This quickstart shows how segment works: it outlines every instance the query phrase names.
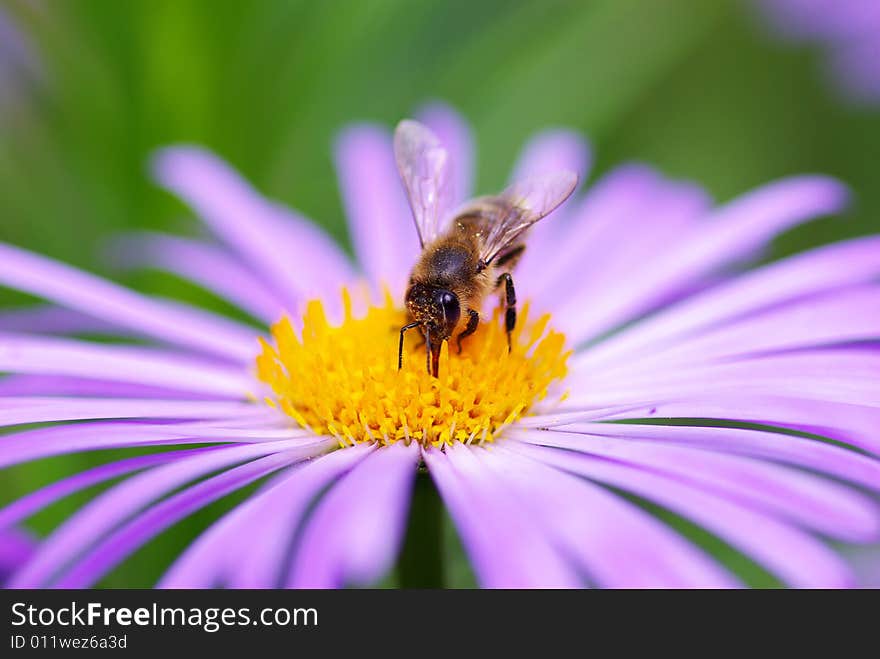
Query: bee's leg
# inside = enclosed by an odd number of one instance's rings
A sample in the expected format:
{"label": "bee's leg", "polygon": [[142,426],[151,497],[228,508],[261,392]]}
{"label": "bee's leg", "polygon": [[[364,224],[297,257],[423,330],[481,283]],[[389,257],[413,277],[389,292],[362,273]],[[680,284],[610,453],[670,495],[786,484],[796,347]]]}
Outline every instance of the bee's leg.
{"label": "bee's leg", "polygon": [[419,322],[413,322],[403,326],[400,330],[399,348],[398,361],[398,372],[402,367],[402,357],[404,341],[404,336],[405,332],[418,326]]}
{"label": "bee's leg", "polygon": [[458,354],[461,354],[462,348],[462,340],[476,331],[479,321],[479,312],[468,308],[469,319],[466,327],[457,337],[457,350]]}
{"label": "bee's leg", "polygon": [[512,277],[509,273],[502,273],[495,284],[500,287],[503,282],[505,286],[505,296],[504,301],[506,306],[505,319],[505,326],[507,334],[509,353],[512,349],[511,334],[516,325],[517,312],[516,311],[516,297],[514,285]]}

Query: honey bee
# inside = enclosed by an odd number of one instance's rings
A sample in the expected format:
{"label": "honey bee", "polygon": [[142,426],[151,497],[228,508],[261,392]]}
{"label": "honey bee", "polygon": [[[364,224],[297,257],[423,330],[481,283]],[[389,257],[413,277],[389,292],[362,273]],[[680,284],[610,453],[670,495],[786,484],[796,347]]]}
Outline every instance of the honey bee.
{"label": "honey bee", "polygon": [[426,127],[416,121],[404,120],[397,126],[394,137],[394,151],[398,169],[405,188],[423,251],[412,271],[405,296],[409,322],[400,329],[398,370],[402,369],[404,333],[419,327],[425,339],[427,373],[438,377],[441,344],[455,336],[459,354],[463,340],[477,330],[484,298],[498,290],[505,309],[505,325],[510,351],[511,334],[516,324],[516,293],[511,272],[525,250],[525,231],[560,206],[576,188],[578,178],[575,173],[563,170],[526,179],[516,183],[497,195],[475,198],[449,213],[450,169],[448,154],[436,136]]}

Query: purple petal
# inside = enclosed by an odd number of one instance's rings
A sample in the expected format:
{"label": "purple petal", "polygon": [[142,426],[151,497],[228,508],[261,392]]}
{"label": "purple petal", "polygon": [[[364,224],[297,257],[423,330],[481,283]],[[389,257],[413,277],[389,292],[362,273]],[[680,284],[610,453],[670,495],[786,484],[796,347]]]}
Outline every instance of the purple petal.
{"label": "purple petal", "polygon": [[338,298],[340,288],[351,280],[350,267],[341,251],[324,232],[294,212],[265,199],[227,165],[208,151],[195,147],[180,146],[161,150],[154,159],[154,173],[159,183],[186,201],[221,239],[262,275],[278,297],[286,302],[290,310],[296,310],[302,300],[313,298]]}
{"label": "purple petal", "polygon": [[864,283],[880,277],[880,238],[872,237],[852,240],[815,249],[754,270],[674,305],[606,339],[578,356],[578,363],[593,370],[617,360],[637,361],[635,357],[640,357],[727,320],[797,299],[849,285]]}
{"label": "purple petal", "polygon": [[[691,446],[703,449],[751,456],[799,466],[880,492],[880,460],[821,441],[764,431],[735,428],[597,423],[568,423],[560,426],[561,430],[589,435],[626,439],[631,438]],[[543,441],[552,435],[539,435]]]}
{"label": "purple petal", "polygon": [[[517,269],[525,290],[525,297],[547,297],[561,285],[568,290],[571,281],[588,280],[592,273],[589,264],[608,250],[608,244],[620,245],[621,226],[627,226],[627,231],[631,234],[630,219],[644,217],[651,207],[653,201],[663,188],[663,181],[652,169],[641,165],[626,165],[613,170],[589,189],[583,199],[574,208],[570,202],[562,208],[563,216],[539,223],[530,239],[543,240],[542,233],[551,233],[557,242],[553,259],[540,259],[540,253],[533,256],[527,251]],[[565,251],[557,249],[560,244],[566,245]]]}
{"label": "purple petal", "polygon": [[780,34],[793,39],[816,39],[833,41],[855,37],[859,34],[870,34],[880,27],[880,9],[874,0],[760,0],[758,5],[765,17]]}
{"label": "purple petal", "polygon": [[654,258],[610,289],[600,298],[594,299],[577,320],[577,333],[568,337],[575,344],[588,339],[650,309],[663,299],[667,299],[705,277],[741,259],[750,257],[778,233],[810,219],[839,211],[846,201],[848,192],[838,182],[827,178],[802,176],[766,185],[719,208],[688,236],[681,236],[667,249],[658,251]]}
{"label": "purple petal", "polygon": [[489,588],[558,588],[583,586],[583,580],[576,571],[551,544],[534,517],[515,505],[508,487],[474,456],[470,447],[457,445],[447,449],[446,453],[433,449],[423,450],[423,458],[459,531],[463,545],[468,553],[481,586]]}
{"label": "purple petal", "polygon": [[819,541],[795,528],[720,496],[695,488],[676,479],[629,465],[596,458],[578,453],[550,448],[511,443],[512,449],[549,464],[630,492],[665,507],[711,531],[792,586],[808,588],[823,587],[849,587],[854,584],[851,572],[840,557]]}
{"label": "purple petal", "polygon": [[[842,348],[809,350],[728,361],[689,364],[661,363],[634,364],[632,371],[620,370],[596,374],[581,368],[567,380],[567,384],[575,393],[561,405],[560,409],[595,408],[615,405],[638,404],[646,401],[661,402],[682,402],[707,395],[731,394],[738,395],[743,393],[787,396],[801,399],[880,407],[880,392],[876,385],[880,378],[880,354],[866,350]],[[749,349],[748,342],[743,339],[742,347]],[[682,351],[682,359],[691,357]],[[695,350],[700,341],[694,341]]]}
{"label": "purple petal", "polygon": [[880,424],[880,410],[873,407],[772,395],[758,396],[729,393],[712,396],[696,396],[684,401],[651,403],[649,407],[635,407],[623,412],[603,416],[609,419],[654,417],[719,419],[776,426],[815,434],[845,443],[880,456],[880,438],[876,432]]}
{"label": "purple petal", "polygon": [[26,88],[40,82],[44,76],[43,67],[24,31],[18,26],[8,11],[0,6],[0,111],[5,111],[16,106]]}
{"label": "purple petal", "polygon": [[[614,231],[617,235],[613,245],[607,242],[611,235],[605,235],[605,249],[592,255],[589,262],[590,276],[580,280],[577,286],[566,286],[564,282],[558,281],[565,293],[554,310],[554,322],[565,331],[579,332],[578,324],[585,308],[591,305],[592,300],[602,297],[615,288],[620,280],[625,280],[656,258],[659,246],[669,240],[669,236],[685,236],[692,233],[698,222],[710,207],[711,201],[706,192],[696,185],[668,181],[652,197],[649,209],[643,208],[615,226]],[[578,281],[576,273],[569,273],[570,281]]]}
{"label": "purple petal", "polygon": [[110,252],[112,261],[116,267],[127,270],[142,268],[157,268],[180,276],[219,296],[266,323],[277,321],[284,311],[284,304],[267,285],[254,275],[253,270],[244,266],[224,250],[208,243],[161,234],[135,234],[113,241]]}
{"label": "purple petal", "polygon": [[646,368],[668,368],[673,365],[746,357],[756,354],[870,340],[880,337],[880,285],[863,285],[836,292],[828,293],[768,310],[721,326],[642,358],[640,363]]}
{"label": "purple petal", "polygon": [[7,397],[0,399],[0,427],[34,423],[95,419],[183,419],[262,418],[279,414],[268,408],[263,409],[251,403],[200,401],[112,398],[100,398],[96,399],[51,397],[43,398]]}
{"label": "purple petal", "polygon": [[104,482],[150,467],[176,460],[196,453],[202,449],[194,449],[139,456],[102,465],[55,482],[14,501],[0,509],[0,529],[15,525],[57,501],[74,493]]}
{"label": "purple petal", "polygon": [[[581,135],[572,131],[559,129],[541,132],[531,139],[524,147],[510,179],[511,183],[538,175],[565,170],[577,173],[581,182],[588,178],[591,164],[591,154],[589,146]],[[571,201],[559,208],[548,221],[543,221],[530,230],[527,250],[522,261],[518,267],[519,272],[523,274],[523,280],[527,281],[533,269],[541,269],[558,251],[561,235],[565,228],[567,218],[571,213]]]}
{"label": "purple petal", "polygon": [[472,196],[474,148],[470,127],[464,118],[449,106],[438,102],[423,106],[416,114],[417,119],[433,131],[449,154],[449,159],[452,168],[450,197],[454,208]]}
{"label": "purple petal", "polygon": [[341,479],[320,502],[307,524],[294,560],[288,586],[295,588],[339,588],[350,584],[369,585],[378,581],[392,566],[398,551],[406,523],[412,486],[420,455],[416,444],[407,446],[400,442],[373,452]]}
{"label": "purple petal", "polygon": [[291,449],[301,450],[303,455],[318,454],[334,445],[331,439],[323,439],[306,448],[296,446],[297,440],[283,441],[237,446],[203,449],[199,454],[156,467],[126,480],[97,497],[69,518],[50,535],[32,559],[16,575],[11,584],[15,588],[38,587],[48,585],[57,573],[111,529],[140,511],[162,496],[215,471],[226,469],[245,462]]}
{"label": "purple petal", "polygon": [[511,183],[528,178],[562,170],[574,171],[582,181],[587,178],[591,162],[590,147],[580,134],[570,130],[558,129],[544,131],[533,137],[524,147],[510,179]]}
{"label": "purple petal", "polygon": [[878,56],[880,56],[880,44],[877,37],[880,26],[875,24],[873,33],[848,40],[843,40],[835,44],[827,63],[828,75],[844,95],[857,104],[876,105],[880,99],[880,71],[877,66]]}
{"label": "purple petal", "polygon": [[[238,431],[220,425],[242,419],[240,415],[231,412],[216,419],[218,427],[178,424],[173,425],[131,422],[84,423],[35,429],[4,436],[0,446],[0,468],[55,455],[69,454],[74,452],[157,445],[265,441],[265,436],[270,431]],[[284,430],[288,437],[312,436],[307,430],[302,436],[291,430]],[[254,436],[250,439],[244,435],[248,432]],[[142,403],[147,408],[150,404],[150,400]],[[176,409],[181,409],[184,405],[176,405]],[[178,413],[175,418],[186,416]],[[205,418],[202,413],[196,418]],[[109,404],[114,401],[101,401]]]}
{"label": "purple petal", "polygon": [[532,509],[547,531],[570,555],[577,558],[586,574],[599,586],[635,588],[654,587],[731,587],[737,585],[736,580],[709,557],[649,514],[603,488],[507,450],[502,442],[483,450],[477,449],[473,451],[484,464],[501,477],[516,494],[521,506]]}
{"label": "purple petal", "polygon": [[876,545],[865,547],[847,547],[842,550],[845,557],[851,565],[857,576],[858,584],[860,588],[880,589],[880,547]]}
{"label": "purple petal", "polygon": [[293,470],[277,479],[211,526],[181,555],[161,580],[159,586],[165,588],[205,588],[220,584],[243,588],[275,588],[282,582],[291,541],[310,505],[327,486],[373,451],[373,446],[361,445],[356,447],[334,451]]}
{"label": "purple petal", "polygon": [[173,524],[209,504],[284,467],[294,464],[313,455],[313,451],[300,449],[285,451],[264,457],[228,470],[198,483],[156,504],[125,525],[94,547],[88,555],[78,562],[53,585],[57,588],[84,588],[92,586],[103,576],[145,543]]}
{"label": "purple petal", "polygon": [[679,446],[635,440],[624,441],[559,431],[527,431],[514,430],[507,433],[512,439],[572,450],[633,465],[675,478],[681,482],[744,504],[761,512],[781,517],[840,540],[858,542],[869,542],[880,538],[880,511],[871,500],[850,489],[827,480],[783,466],[743,457],[707,451],[691,446]]}
{"label": "purple petal", "polygon": [[255,387],[253,379],[241,369],[220,365],[215,362],[157,348],[97,344],[69,339],[34,337],[0,334],[0,372],[60,375],[111,380],[127,383],[155,386],[190,392],[240,399]]}
{"label": "purple petal", "polygon": [[366,277],[373,284],[388,285],[393,295],[401,297],[411,267],[420,252],[417,232],[394,161],[391,137],[383,128],[371,125],[357,125],[344,130],[336,142],[336,165],[344,204],[347,212],[354,249]]}
{"label": "purple petal", "polygon": [[79,333],[114,335],[136,334],[118,326],[66,308],[47,305],[34,306],[0,311],[0,332],[19,332],[53,334],[81,334]]}
{"label": "purple petal", "polygon": [[28,560],[33,553],[35,544],[29,534],[17,529],[0,529],[0,587],[4,586],[11,575],[23,564]]}
{"label": "purple petal", "polygon": [[[95,398],[149,398],[168,399],[180,395],[180,391],[156,386],[121,383],[117,381],[65,376],[13,375],[0,378],[0,398],[15,396],[35,397],[58,396],[66,397],[79,396]],[[185,398],[193,400],[214,400],[228,398],[228,395],[187,393]]]}
{"label": "purple petal", "polygon": [[59,304],[159,339],[213,353],[238,361],[250,361],[256,353],[257,347],[254,331],[238,323],[202,311],[151,299],[95,276],[35,254],[0,243],[0,284],[53,301]]}

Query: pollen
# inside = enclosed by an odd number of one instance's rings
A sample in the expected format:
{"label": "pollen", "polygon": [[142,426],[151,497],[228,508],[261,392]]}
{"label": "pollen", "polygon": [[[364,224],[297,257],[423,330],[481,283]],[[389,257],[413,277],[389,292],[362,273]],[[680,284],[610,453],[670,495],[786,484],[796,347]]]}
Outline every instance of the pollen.
{"label": "pollen", "polygon": [[300,426],[321,435],[333,435],[342,447],[363,443],[391,444],[400,441],[437,446],[458,442],[474,444],[492,442],[505,426],[528,414],[537,401],[565,397],[559,386],[567,371],[568,352],[564,335],[549,328],[549,315],[530,321],[527,305],[521,310],[509,353],[507,337],[497,311],[492,319],[481,322],[477,331],[463,341],[461,354],[447,342],[442,347],[438,379],[427,373],[424,342],[416,329],[406,336],[402,371],[397,368],[399,329],[408,319],[386,293],[384,304],[369,307],[362,317],[353,316],[350,296],[344,291],[344,319],[338,326],[330,323],[320,300],[308,304],[299,330],[285,317],[271,327],[272,342],[261,339],[262,352],[256,359],[257,376],[273,391],[264,402],[284,412]]}

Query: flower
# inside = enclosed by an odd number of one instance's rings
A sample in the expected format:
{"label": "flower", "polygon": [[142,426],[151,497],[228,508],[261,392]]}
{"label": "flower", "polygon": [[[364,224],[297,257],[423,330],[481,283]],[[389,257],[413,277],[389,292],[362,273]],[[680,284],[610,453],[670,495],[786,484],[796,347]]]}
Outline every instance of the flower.
{"label": "flower", "polygon": [[844,95],[855,101],[874,105],[880,100],[880,67],[877,63],[880,59],[880,5],[874,0],[757,0],[757,6],[766,21],[780,37],[793,42],[811,42],[819,44],[828,52],[828,76]]}
{"label": "flower", "polygon": [[[54,305],[4,314],[0,350],[0,424],[57,424],[19,430],[0,443],[0,467],[65,453],[113,448],[165,447],[78,473],[0,509],[0,528],[12,527],[59,498],[93,485],[120,479],[52,532],[10,580],[13,587],[89,587],[148,540],[199,508],[256,482],[257,489],[205,531],[176,559],[158,585],[166,587],[326,587],[376,583],[392,566],[402,543],[415,476],[423,463],[453,520],[480,585],[487,587],[648,586],[740,586],[739,576],[669,524],[667,512],[696,524],[791,586],[849,586],[855,582],[845,560],[819,536],[847,543],[871,543],[880,536],[880,515],[867,491],[880,490],[876,340],[880,334],[880,236],[850,240],[735,273],[780,231],[840,209],[848,199],[844,186],[824,176],[801,176],[774,182],[718,207],[694,184],[669,180],[644,165],[628,164],[611,171],[536,227],[515,273],[518,298],[528,302],[509,352],[499,322],[486,318],[460,354],[444,352],[439,379],[425,374],[421,348],[408,344],[402,373],[395,371],[402,295],[419,249],[385,128],[358,124],[339,135],[335,154],[358,267],[323,233],[296,212],[265,199],[217,158],[198,147],[173,147],[158,153],[154,170],[160,183],[190,204],[217,240],[199,240],[152,234],[126,238],[115,249],[121,265],[167,269],[236,304],[271,333],[187,305],[147,296],[16,247],[0,246],[0,282],[50,301]],[[586,173],[590,153],[580,137],[559,129],[539,134],[527,145],[512,178],[561,168]],[[419,115],[440,136],[457,168],[451,184],[458,200],[470,196],[471,144],[466,124],[449,109],[435,104]],[[124,343],[94,343],[69,336],[82,331],[112,335]]]}

